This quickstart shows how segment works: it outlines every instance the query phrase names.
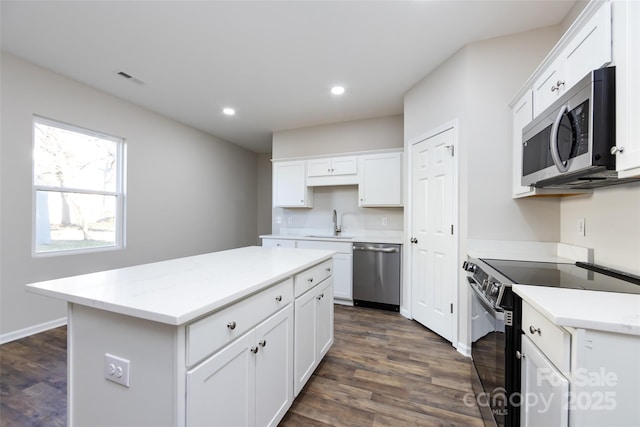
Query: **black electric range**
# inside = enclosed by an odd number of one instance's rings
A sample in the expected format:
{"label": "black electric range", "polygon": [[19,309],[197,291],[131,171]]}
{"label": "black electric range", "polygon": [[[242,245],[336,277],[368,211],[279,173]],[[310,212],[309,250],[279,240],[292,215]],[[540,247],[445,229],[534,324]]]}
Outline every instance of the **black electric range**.
{"label": "black electric range", "polygon": [[521,349],[521,320],[522,300],[512,290],[512,284],[530,285],[594,291],[640,294],[640,277],[604,267],[586,263],[539,262],[516,260],[488,259],[469,259],[462,267],[468,272],[468,279],[472,294],[471,351],[476,374],[474,385],[479,408],[487,426],[520,427],[520,362],[516,356]]}

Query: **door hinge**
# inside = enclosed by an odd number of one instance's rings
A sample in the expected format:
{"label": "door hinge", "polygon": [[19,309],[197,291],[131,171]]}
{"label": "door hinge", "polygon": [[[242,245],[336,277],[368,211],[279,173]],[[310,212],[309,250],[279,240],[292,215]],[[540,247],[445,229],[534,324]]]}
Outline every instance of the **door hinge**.
{"label": "door hinge", "polygon": [[450,228],[451,232],[451,235],[455,234],[454,233],[454,226],[452,223]]}
{"label": "door hinge", "polygon": [[453,157],[454,156],[454,152],[455,148],[454,145],[448,145],[444,147],[451,153],[449,154]]}
{"label": "door hinge", "polygon": [[452,315],[453,313],[453,303],[451,303],[450,306],[450,311]]}

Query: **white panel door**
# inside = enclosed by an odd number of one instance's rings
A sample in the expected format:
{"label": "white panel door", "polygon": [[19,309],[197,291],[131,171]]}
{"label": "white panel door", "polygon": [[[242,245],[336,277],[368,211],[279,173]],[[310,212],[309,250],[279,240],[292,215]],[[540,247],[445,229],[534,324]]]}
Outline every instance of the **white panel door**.
{"label": "white panel door", "polygon": [[448,340],[453,341],[453,297],[456,284],[454,272],[454,241],[452,232],[453,220],[453,160],[454,128],[445,131],[417,143],[412,148],[412,245],[411,249],[412,261],[412,317],[419,322]]}

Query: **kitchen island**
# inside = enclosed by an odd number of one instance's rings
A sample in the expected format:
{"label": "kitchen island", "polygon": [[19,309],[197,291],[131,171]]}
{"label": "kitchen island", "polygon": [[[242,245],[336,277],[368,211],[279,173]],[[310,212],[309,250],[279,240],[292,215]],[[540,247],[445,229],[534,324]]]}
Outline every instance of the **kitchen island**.
{"label": "kitchen island", "polygon": [[293,400],[333,342],[332,251],[299,249],[249,247],[47,281],[27,285],[27,291],[68,301],[68,425],[168,426],[201,425],[276,425],[291,405]]}

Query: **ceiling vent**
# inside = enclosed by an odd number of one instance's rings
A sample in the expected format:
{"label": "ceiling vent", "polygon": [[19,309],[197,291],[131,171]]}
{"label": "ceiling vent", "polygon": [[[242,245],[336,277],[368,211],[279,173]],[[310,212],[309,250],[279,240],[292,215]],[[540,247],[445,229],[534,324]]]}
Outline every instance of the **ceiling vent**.
{"label": "ceiling vent", "polygon": [[116,74],[130,81],[141,85],[145,83],[141,80],[135,77],[130,74],[123,71],[117,71]]}

